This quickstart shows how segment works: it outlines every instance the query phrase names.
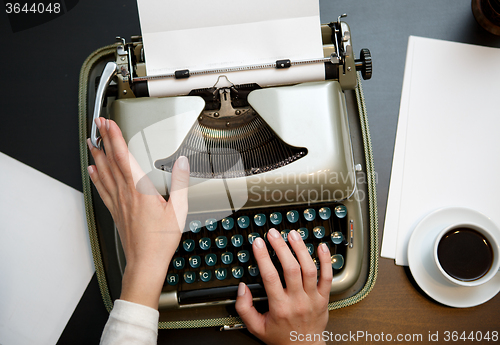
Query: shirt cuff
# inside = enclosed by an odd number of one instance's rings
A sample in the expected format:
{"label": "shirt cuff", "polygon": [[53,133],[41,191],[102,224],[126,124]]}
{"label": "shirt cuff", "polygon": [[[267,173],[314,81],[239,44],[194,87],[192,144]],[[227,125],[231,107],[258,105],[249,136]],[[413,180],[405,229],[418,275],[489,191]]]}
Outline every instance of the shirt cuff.
{"label": "shirt cuff", "polygon": [[153,330],[157,333],[158,326],[159,314],[158,310],[152,308],[144,305],[131,302],[123,300],[118,299],[114,301],[114,306],[109,316],[116,319],[121,322],[132,323],[137,326],[142,327]]}
{"label": "shirt cuff", "polygon": [[101,344],[105,345],[144,344],[156,344],[158,332],[158,326],[159,314],[158,310],[139,304],[119,299],[114,301],[114,306],[109,316],[108,322],[105,326],[101,339]]}

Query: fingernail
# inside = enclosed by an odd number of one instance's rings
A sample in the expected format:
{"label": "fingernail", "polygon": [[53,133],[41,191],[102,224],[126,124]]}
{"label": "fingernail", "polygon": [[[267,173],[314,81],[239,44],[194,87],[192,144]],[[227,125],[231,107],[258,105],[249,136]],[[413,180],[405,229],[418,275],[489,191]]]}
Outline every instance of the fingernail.
{"label": "fingernail", "polygon": [[273,228],[269,230],[269,234],[274,238],[279,238],[281,236],[279,232],[275,229]]}
{"label": "fingernail", "polygon": [[100,118],[96,118],[95,121],[96,124],[99,130],[101,127],[101,123]]}
{"label": "fingernail", "polygon": [[241,282],[240,282],[238,288],[238,290],[237,295],[239,296],[243,296],[245,293],[246,292],[245,283]]}
{"label": "fingernail", "polygon": [[90,138],[88,138],[87,141],[87,143],[89,150],[92,150],[93,145],[92,144],[90,140]]}
{"label": "fingernail", "polygon": [[107,119],[105,120],[106,126],[106,130],[109,130],[109,120]]}
{"label": "fingernail", "polygon": [[329,249],[327,245],[325,244],[327,243],[322,243],[321,242],[320,247],[323,252],[324,253],[328,253],[329,251]]}
{"label": "fingernail", "polygon": [[93,174],[94,170],[94,167],[93,166],[89,166],[87,167],[89,175]]}
{"label": "fingernail", "polygon": [[187,171],[189,167],[189,163],[187,157],[183,156],[180,156],[177,160],[177,162],[178,168],[182,170]]}
{"label": "fingernail", "polygon": [[263,246],[265,245],[263,240],[261,239],[263,238],[258,237],[254,239],[255,247],[260,249],[261,248],[265,247]]}
{"label": "fingernail", "polygon": [[288,235],[288,237],[292,237],[290,238],[295,241],[299,241],[300,237],[300,236],[297,232],[296,230],[291,230]]}

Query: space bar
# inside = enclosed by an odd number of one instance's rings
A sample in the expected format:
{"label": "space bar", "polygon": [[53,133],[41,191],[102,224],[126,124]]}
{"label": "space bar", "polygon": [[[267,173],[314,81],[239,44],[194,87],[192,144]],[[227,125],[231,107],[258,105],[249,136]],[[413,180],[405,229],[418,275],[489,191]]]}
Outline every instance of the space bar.
{"label": "space bar", "polygon": [[[178,298],[179,304],[191,304],[209,302],[225,300],[236,300],[238,286],[230,286],[226,287],[211,288],[189,291],[178,291]],[[253,297],[265,297],[266,295],[264,287],[260,284],[249,284],[247,285],[250,289]]]}

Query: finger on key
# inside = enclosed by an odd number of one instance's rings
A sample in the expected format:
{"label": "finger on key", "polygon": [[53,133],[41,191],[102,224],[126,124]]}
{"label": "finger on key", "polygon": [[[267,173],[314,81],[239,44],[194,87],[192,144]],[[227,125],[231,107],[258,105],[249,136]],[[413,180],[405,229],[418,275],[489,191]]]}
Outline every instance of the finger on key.
{"label": "finger on key", "polygon": [[318,292],[325,298],[329,298],[333,276],[333,273],[331,261],[330,251],[328,247],[324,242],[318,246],[318,256],[320,263],[320,277],[318,283]]}
{"label": "finger on key", "polygon": [[[284,296],[284,290],[278,273],[273,263],[272,262],[263,239],[259,237],[256,237],[252,245],[254,256],[257,262],[262,280],[268,297],[273,300],[279,301],[283,300]],[[269,233],[268,236],[269,239]]]}
{"label": "finger on key", "polygon": [[288,234],[288,240],[291,246],[294,251],[300,265],[302,274],[302,279],[305,292],[309,294],[317,293],[317,271],[316,266],[313,261],[300,235],[297,231],[293,230]]}
{"label": "finger on key", "polygon": [[292,254],[290,250],[278,231],[272,228],[268,233],[268,239],[271,245],[275,251],[283,269],[283,273],[286,284],[287,290],[293,293],[295,292],[304,291],[303,287],[301,271],[299,264]]}

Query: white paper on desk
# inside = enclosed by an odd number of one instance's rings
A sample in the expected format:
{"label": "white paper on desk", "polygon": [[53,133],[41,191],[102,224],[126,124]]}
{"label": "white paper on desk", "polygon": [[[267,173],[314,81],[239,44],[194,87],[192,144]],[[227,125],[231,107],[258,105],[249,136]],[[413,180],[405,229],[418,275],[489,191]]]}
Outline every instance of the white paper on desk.
{"label": "white paper on desk", "polygon": [[497,104],[500,93],[500,49],[490,48],[417,37],[410,37],[398,128],[384,232],[383,256],[394,257],[398,265],[407,265],[407,247],[412,231],[421,219],[438,208],[459,206],[472,208],[484,214],[500,225],[500,216],[497,199],[500,192],[500,180],[497,175],[500,165],[500,109]]}
{"label": "white paper on desk", "polygon": [[85,216],[85,211],[82,193],[0,152],[0,321],[0,344],[10,345],[23,344],[55,344],[60,336],[77,305],[93,274],[94,269]]}
{"label": "white paper on desk", "polygon": [[[281,59],[299,60],[319,58],[323,57],[318,0],[220,0],[216,1],[194,0],[170,1],[138,0],[138,4],[147,70],[147,75],[157,75],[186,69],[199,70],[250,65],[274,62]],[[257,83],[262,86],[320,80],[325,78],[324,65],[320,64],[297,66],[280,70],[272,69],[225,73],[232,84]],[[193,89],[211,87],[217,82],[218,74],[213,74],[177,80],[171,79],[148,82],[149,91],[151,96],[161,96],[187,93]]]}

